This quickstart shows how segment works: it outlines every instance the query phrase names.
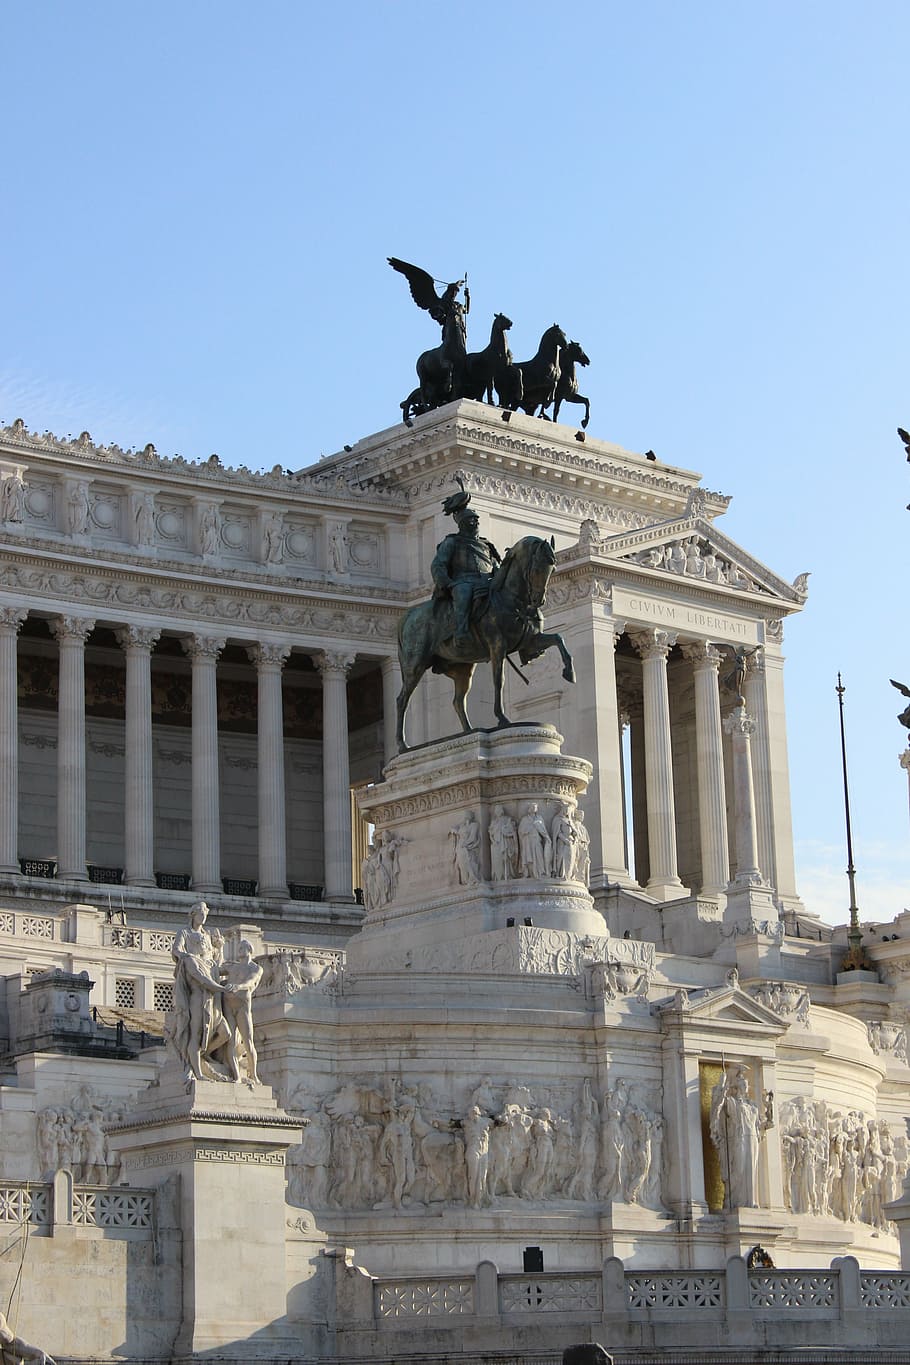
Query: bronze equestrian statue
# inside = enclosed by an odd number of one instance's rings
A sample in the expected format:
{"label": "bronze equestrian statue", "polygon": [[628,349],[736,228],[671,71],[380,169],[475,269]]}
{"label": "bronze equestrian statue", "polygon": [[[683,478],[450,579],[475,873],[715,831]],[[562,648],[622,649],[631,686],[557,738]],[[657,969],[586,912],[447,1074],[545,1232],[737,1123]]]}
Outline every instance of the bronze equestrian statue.
{"label": "bronze equestrian statue", "polygon": [[412,297],[419,307],[427,311],[442,327],[442,345],[422,353],[417,362],[418,387],[400,404],[405,424],[412,425],[411,417],[431,410],[463,396],[464,371],[467,354],[465,316],[469,309],[469,294],[463,306],[457,296],[465,283],[465,279],[447,284],[442,294],[437,294],[433,277],[427,272],[397,258],[388,258],[389,264],[408,280]]}
{"label": "bronze equestrian statue", "polygon": [[574,683],[575,675],[571,656],[560,634],[543,632],[541,610],[556,559],[554,541],[526,535],[501,558],[493,545],[478,535],[479,523],[475,512],[469,508],[470,494],[463,490],[445,499],[444,511],[455,518],[459,530],[441,541],[433,561],[434,598],[409,609],[401,618],[397,640],[403,684],[397,700],[397,740],[400,752],[406,751],[405,718],[410,698],[427,669],[451,677],[454,685],[453,704],[464,733],[472,729],[464,706],[477,662],[490,661],[494,684],[494,713],[500,728],[511,724],[502,707],[503,668],[507,656],[515,652],[525,664],[552,647],[558,648],[563,661],[563,678]]}

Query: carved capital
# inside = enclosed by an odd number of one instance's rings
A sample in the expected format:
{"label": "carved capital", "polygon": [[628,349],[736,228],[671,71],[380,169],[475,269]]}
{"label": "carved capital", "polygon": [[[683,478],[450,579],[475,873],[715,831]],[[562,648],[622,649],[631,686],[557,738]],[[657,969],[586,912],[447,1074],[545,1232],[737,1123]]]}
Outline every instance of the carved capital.
{"label": "carved capital", "polygon": [[67,643],[75,643],[84,644],[88,636],[95,627],[95,620],[87,618],[66,615],[53,618],[50,622],[51,629],[60,644]]}
{"label": "carved capital", "polygon": [[181,641],[184,651],[194,664],[206,662],[215,663],[223,650],[226,642],[225,637],[216,637],[195,635],[188,637],[184,637]]}
{"label": "carved capital", "polygon": [[648,628],[637,630],[631,630],[626,632],[635,650],[643,660],[658,658],[666,659],[671,649],[676,643],[677,637],[676,633],[657,628]]}
{"label": "carved capital", "polygon": [[724,718],[723,725],[724,731],[732,736],[740,735],[749,736],[755,733],[756,723],[746,712],[744,707],[740,706],[736,708]]}
{"label": "carved capital", "polygon": [[724,654],[715,646],[706,641],[687,641],[680,646],[683,657],[692,663],[695,670],[700,671],[710,669],[717,673]]}
{"label": "carved capital", "polygon": [[291,652],[291,646],[274,643],[258,643],[247,647],[247,654],[251,662],[260,669],[273,668],[282,669]]}
{"label": "carved capital", "polygon": [[0,612],[0,630],[7,631],[17,635],[28,614],[27,608],[1,607]]}
{"label": "carved capital", "polygon": [[356,659],[356,654],[342,651],[323,651],[313,656],[313,662],[324,678],[335,676],[346,678]]}
{"label": "carved capital", "polygon": [[161,636],[161,629],[131,625],[116,630],[116,637],[118,642],[125,651],[143,651],[150,652]]}

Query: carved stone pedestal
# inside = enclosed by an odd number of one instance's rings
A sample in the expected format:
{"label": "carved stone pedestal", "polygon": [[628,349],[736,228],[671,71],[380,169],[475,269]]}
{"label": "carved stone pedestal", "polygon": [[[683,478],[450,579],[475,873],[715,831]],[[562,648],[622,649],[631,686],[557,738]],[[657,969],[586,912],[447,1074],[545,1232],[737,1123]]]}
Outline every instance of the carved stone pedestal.
{"label": "carved stone pedestal", "polygon": [[142,1094],[137,1110],[109,1134],[110,1146],[120,1152],[124,1182],[160,1188],[161,1198],[179,1181],[179,1220],[182,1231],[183,1297],[182,1323],[174,1345],[175,1360],[194,1359],[204,1352],[217,1351],[219,1359],[241,1361],[284,1354],[292,1334],[287,1322],[285,1250],[285,1156],[289,1146],[300,1141],[301,1125],[279,1108],[268,1087],[242,1083],[186,1082],[180,1066],[169,1061],[159,1080]]}
{"label": "carved stone pedestal", "polygon": [[[575,811],[592,775],[588,761],[560,753],[561,736],[550,726],[527,725],[489,732],[474,732],[426,746],[392,759],[385,769],[385,780],[358,795],[361,812],[375,826],[374,851],[363,865],[367,913],[362,931],[348,945],[348,966],[362,971],[378,952],[387,963],[390,955],[505,928],[509,921],[580,934],[604,934],[604,923],[586,887],[585,836]],[[560,837],[559,819],[569,820]]]}

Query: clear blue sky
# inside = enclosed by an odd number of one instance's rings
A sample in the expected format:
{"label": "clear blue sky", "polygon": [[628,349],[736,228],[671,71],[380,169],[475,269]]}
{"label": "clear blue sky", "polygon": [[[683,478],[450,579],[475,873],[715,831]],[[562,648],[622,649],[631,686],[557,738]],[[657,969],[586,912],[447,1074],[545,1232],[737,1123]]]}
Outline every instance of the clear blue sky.
{"label": "clear blue sky", "polygon": [[910,425],[908,342],[910,7],[907,3],[586,3],[344,3],[42,3],[0,5],[3,56],[0,417],[52,429],[203,458],[216,450],[227,464],[302,466],[394,421],[432,331],[384,260],[394,253],[449,279],[470,271],[472,346],[481,344],[495,309],[513,317],[512,350],[531,353],[544,326],[557,319],[591,356],[592,434],[703,472],[706,486],[734,495],[723,528],[786,579],[811,569],[809,606],[787,629],[789,729],[800,887],[810,908],[839,921],[847,906],[835,686],[837,669],[845,676],[859,899],[864,914],[885,919],[910,904],[910,824],[894,676],[910,684],[910,639],[906,612],[910,474],[893,429]]}

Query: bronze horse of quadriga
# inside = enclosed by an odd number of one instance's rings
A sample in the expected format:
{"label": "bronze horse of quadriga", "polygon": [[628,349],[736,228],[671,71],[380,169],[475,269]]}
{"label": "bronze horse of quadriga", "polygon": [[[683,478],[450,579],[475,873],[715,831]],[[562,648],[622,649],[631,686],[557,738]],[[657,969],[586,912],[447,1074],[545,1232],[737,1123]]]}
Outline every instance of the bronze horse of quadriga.
{"label": "bronze horse of quadriga", "polygon": [[401,620],[397,639],[403,684],[397,700],[397,739],[400,753],[406,751],[404,723],[409,700],[427,669],[449,676],[454,684],[453,704],[464,733],[472,729],[464,706],[477,662],[490,661],[494,685],[494,711],[499,728],[511,725],[502,705],[503,670],[506,656],[516,651],[522,663],[528,663],[553,646],[559,650],[563,663],[563,679],[575,683],[573,660],[560,634],[541,631],[541,616],[547,585],[556,562],[554,541],[527,535],[507,552],[491,579],[488,590],[477,593],[471,608],[470,645],[456,649],[453,644],[453,607],[450,599],[423,602],[406,611]]}

